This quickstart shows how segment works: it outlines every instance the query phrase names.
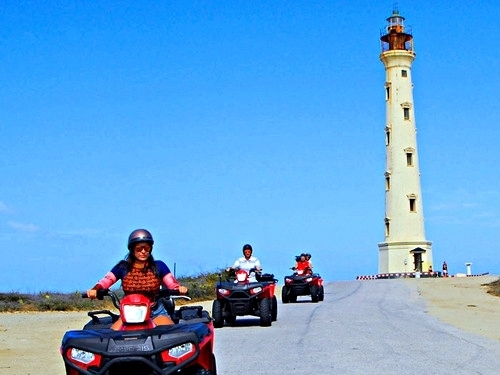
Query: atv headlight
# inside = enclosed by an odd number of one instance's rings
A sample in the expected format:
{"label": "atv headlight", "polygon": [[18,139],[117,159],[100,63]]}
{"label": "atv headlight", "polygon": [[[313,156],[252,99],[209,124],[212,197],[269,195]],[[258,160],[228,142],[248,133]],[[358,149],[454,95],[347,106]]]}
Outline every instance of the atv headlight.
{"label": "atv headlight", "polygon": [[195,356],[197,352],[197,348],[194,343],[188,342],[189,343],[184,343],[176,346],[167,350],[161,352],[161,358],[164,363],[169,364],[178,365],[182,363],[187,361]]}
{"label": "atv headlight", "polygon": [[128,323],[141,323],[145,321],[147,313],[148,308],[144,305],[124,305],[123,308],[124,321]]}
{"label": "atv headlight", "polygon": [[246,273],[240,273],[236,274],[236,277],[237,281],[242,282],[246,280],[248,276]]}
{"label": "atv headlight", "polygon": [[174,347],[168,350],[168,354],[172,357],[177,359],[193,351],[194,347],[192,343],[186,343]]}
{"label": "atv headlight", "polygon": [[262,287],[254,287],[256,288],[252,288],[250,291],[251,294],[257,294],[261,292],[262,291]]}
{"label": "atv headlight", "polygon": [[312,277],[310,277],[306,279],[307,284],[308,283],[312,281]]}
{"label": "atv headlight", "polygon": [[230,291],[226,289],[222,288],[220,288],[217,290],[219,294],[225,295],[229,295],[230,293]]}
{"label": "atv headlight", "polygon": [[84,364],[88,364],[93,361],[94,361],[95,357],[93,353],[85,351],[80,349],[72,348],[70,354],[70,358],[76,361],[80,362]]}

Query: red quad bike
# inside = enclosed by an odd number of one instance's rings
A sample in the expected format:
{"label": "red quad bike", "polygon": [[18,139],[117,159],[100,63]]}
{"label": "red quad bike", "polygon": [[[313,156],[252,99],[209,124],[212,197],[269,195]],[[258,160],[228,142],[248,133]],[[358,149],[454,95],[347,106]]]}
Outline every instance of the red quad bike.
{"label": "red quad bike", "polygon": [[[282,303],[297,302],[297,296],[311,296],[311,301],[316,303],[324,300],[324,294],[323,281],[319,274],[311,274],[309,270],[297,270],[293,274],[284,278],[284,285],[282,288]],[[293,266],[292,270],[296,270]]]}
{"label": "red quad bike", "polygon": [[[174,300],[178,298],[190,299],[184,296],[178,296],[178,291],[160,290],[159,303],[163,303],[175,324],[156,326],[150,317],[151,303],[148,298],[140,294],[130,294],[120,299],[114,292],[107,290],[97,290],[97,298],[102,300],[106,296],[111,298],[115,307],[120,309],[119,315],[107,310],[92,311],[88,313],[91,319],[81,330],[74,330],[66,332],[62,340],[60,351],[63,358],[67,375],[163,375],[170,374],[193,375],[216,375],[216,363],[214,353],[214,328],[209,313],[200,306],[183,306],[176,310]],[[120,317],[123,322],[121,328],[117,330],[110,328]],[[82,297],[87,297],[85,292]]]}
{"label": "red quad bike", "polygon": [[[235,274],[235,278],[229,278],[222,282],[222,273],[219,274],[219,281],[216,287],[216,298],[213,302],[212,311],[213,324],[215,328],[222,328],[225,322],[230,325],[234,324],[237,316],[251,315],[260,317],[260,324],[262,327],[271,326],[272,322],[277,320],[277,300],[274,294],[277,280],[275,279],[273,274],[261,274],[254,268],[248,272],[242,269],[236,269]],[[254,271],[256,275],[256,282],[251,282],[248,275]]]}

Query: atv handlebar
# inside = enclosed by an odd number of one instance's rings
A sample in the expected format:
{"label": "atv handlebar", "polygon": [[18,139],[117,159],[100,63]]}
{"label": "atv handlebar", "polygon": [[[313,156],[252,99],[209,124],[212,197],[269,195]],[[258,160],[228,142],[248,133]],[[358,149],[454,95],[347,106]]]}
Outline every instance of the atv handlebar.
{"label": "atv handlebar", "polygon": [[[110,297],[112,301],[114,306],[118,309],[119,309],[119,304],[120,300],[117,294],[114,292],[108,289],[99,289],[101,290],[96,290],[96,299],[101,300],[103,300],[105,296],[109,296]],[[82,298],[90,298],[87,293],[88,292],[85,292],[81,294]]]}
{"label": "atv handlebar", "polygon": [[[101,290],[96,290],[96,299],[101,300],[106,296],[110,296],[111,291],[107,289],[99,289]],[[88,292],[84,292],[80,294],[82,298],[90,298],[87,293]]]}
{"label": "atv handlebar", "polygon": [[[290,267],[291,270],[296,271],[297,269],[295,266],[294,267]],[[310,267],[306,267],[305,271],[306,270],[308,270],[312,271],[312,268]]]}
{"label": "atv handlebar", "polygon": [[[227,272],[235,272],[243,268],[239,267],[228,267],[224,270]],[[259,269],[255,267],[254,267],[249,270],[248,271],[249,274],[253,272],[256,273],[262,273],[262,268]]]}
{"label": "atv handlebar", "polygon": [[[96,290],[96,299],[103,300],[106,296],[110,297],[115,307],[119,308],[120,303],[120,299],[117,294],[113,291],[108,289],[102,289],[100,290]],[[158,297],[177,299],[192,300],[189,296],[182,294],[177,290],[169,289],[160,289],[159,294],[158,292]],[[83,298],[89,298],[86,291],[80,295]]]}
{"label": "atv handlebar", "polygon": [[191,297],[190,297],[186,295],[171,295],[170,298],[174,300],[177,299],[181,299],[189,301],[191,300]]}
{"label": "atv handlebar", "polygon": [[178,296],[182,296],[182,294],[178,291],[180,290],[166,289],[160,289],[159,293],[157,294],[161,297]]}

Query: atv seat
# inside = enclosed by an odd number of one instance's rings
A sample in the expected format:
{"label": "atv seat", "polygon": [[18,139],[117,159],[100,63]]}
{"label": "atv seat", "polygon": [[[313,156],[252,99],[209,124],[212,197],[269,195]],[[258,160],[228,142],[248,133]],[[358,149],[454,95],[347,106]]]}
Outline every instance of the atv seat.
{"label": "atv seat", "polygon": [[86,324],[83,329],[106,329],[110,328],[112,324],[116,322],[119,318],[119,315],[115,314],[109,310],[99,310],[93,311],[88,312],[88,316],[91,317],[91,321]]}
{"label": "atv seat", "polygon": [[256,276],[256,280],[259,282],[277,282],[277,279],[274,278],[274,274],[271,274],[268,273],[264,274],[257,274]]}

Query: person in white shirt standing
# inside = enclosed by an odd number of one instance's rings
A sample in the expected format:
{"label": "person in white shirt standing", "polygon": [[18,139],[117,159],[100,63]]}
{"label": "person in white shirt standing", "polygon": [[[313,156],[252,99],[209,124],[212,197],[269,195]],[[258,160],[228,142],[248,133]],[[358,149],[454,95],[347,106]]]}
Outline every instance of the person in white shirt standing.
{"label": "person in white shirt standing", "polygon": [[[239,258],[234,262],[233,266],[227,269],[228,272],[231,269],[236,269],[238,268],[243,269],[250,273],[250,270],[254,268],[259,272],[262,270],[259,259],[253,256],[252,257],[253,250],[251,244],[245,244],[242,250],[244,256]],[[255,272],[252,272],[249,276],[249,281],[254,282],[256,281]]]}

